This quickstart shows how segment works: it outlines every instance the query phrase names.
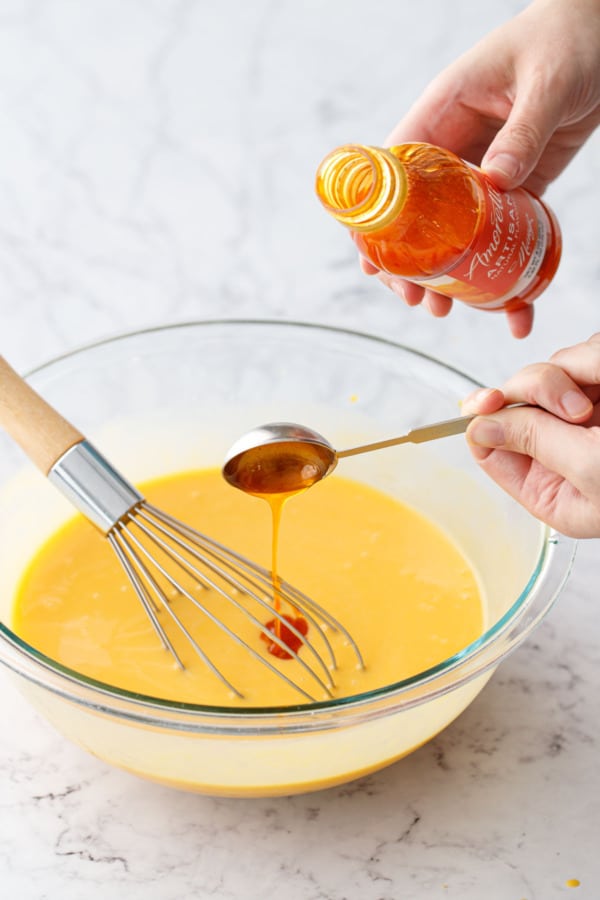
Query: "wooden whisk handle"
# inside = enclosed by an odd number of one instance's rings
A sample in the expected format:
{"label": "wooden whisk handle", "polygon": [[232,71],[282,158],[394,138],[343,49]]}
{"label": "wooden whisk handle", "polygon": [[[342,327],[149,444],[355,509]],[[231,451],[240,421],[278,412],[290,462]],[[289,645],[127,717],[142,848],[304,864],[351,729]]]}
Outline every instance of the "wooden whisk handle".
{"label": "wooden whisk handle", "polygon": [[0,356],[0,424],[13,439],[18,443],[35,465],[47,474],[58,459],[72,446],[84,440],[84,436],[51,406]]}

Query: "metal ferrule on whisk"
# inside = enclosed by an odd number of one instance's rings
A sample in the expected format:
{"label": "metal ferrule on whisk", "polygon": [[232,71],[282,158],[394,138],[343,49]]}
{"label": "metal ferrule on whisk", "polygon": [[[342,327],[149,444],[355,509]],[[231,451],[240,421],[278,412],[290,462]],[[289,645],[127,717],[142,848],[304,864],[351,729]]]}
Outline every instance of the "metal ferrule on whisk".
{"label": "metal ferrule on whisk", "polygon": [[124,478],[111,465],[86,439],[68,449],[54,464],[48,473],[48,478],[75,507],[106,535],[125,515],[143,501],[143,496]]}

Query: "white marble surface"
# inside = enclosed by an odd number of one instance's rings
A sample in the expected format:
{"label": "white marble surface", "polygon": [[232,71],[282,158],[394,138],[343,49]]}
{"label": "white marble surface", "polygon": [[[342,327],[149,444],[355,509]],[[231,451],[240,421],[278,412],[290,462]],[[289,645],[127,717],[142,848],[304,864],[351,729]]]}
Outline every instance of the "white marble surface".
{"label": "white marble surface", "polygon": [[[470,1],[338,0],[196,0],[0,0],[0,349],[22,370],[78,345],[118,332],[159,323],[218,317],[277,317],[326,322],[392,337],[432,353],[488,382],[498,382],[518,367],[599,330],[599,140],[591,141],[548,195],[565,229],[565,253],[559,276],[538,307],[535,334],[521,343],[512,340],[502,319],[461,308],[444,321],[433,321],[423,310],[409,310],[383,288],[360,274],[347,237],[319,210],[311,192],[315,164],[341,141],[380,141],[439,67],[524,4],[511,0],[474,4]],[[599,546],[593,541],[581,543],[575,570],[559,603],[531,640],[506,662],[477,701],[440,737],[396,766],[342,788],[294,798],[243,801],[202,798],[151,785],[102,764],[66,742],[26,706],[1,672],[3,725],[0,731],[0,897],[24,900],[184,900],[209,897],[260,900],[544,900],[600,897],[600,719],[597,712],[600,681]]]}

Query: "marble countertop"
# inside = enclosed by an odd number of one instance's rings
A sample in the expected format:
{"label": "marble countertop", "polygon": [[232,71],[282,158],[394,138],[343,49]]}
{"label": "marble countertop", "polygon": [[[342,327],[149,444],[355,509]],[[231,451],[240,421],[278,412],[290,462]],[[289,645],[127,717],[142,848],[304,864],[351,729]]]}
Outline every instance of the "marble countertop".
{"label": "marble countertop", "polygon": [[[547,195],[564,228],[564,257],[557,279],[538,305],[535,332],[522,343],[512,340],[503,319],[463,308],[436,322],[422,309],[411,310],[359,271],[350,242],[318,208],[311,191],[315,167],[326,151],[345,141],[378,143],[440,67],[524,5],[514,0],[475,5],[469,0],[378,1],[367,7],[356,0],[279,0],[153,0],[1,0],[0,13],[0,349],[21,371],[97,338],[160,323],[226,317],[302,319],[388,336],[430,353],[490,384],[598,330],[600,142],[592,139]],[[0,672],[4,724],[0,732],[0,896],[22,900],[177,900],[211,897],[231,900],[546,900],[600,897],[600,720],[597,707],[600,682],[599,541],[580,543],[574,570],[560,600],[532,638],[505,662],[484,691],[459,719],[433,741],[398,764],[345,786],[303,796],[264,800],[216,799],[176,792],[110,768],[68,743],[22,701],[5,672]]]}

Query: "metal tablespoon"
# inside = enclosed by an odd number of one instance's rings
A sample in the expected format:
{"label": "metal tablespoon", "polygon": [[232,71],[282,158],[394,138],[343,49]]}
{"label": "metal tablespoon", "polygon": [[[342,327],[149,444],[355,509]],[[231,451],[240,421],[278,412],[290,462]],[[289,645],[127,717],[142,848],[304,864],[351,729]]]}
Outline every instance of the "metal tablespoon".
{"label": "metal tablespoon", "polygon": [[230,484],[246,492],[258,495],[292,493],[311,486],[331,473],[336,466],[339,459],[405,443],[419,443],[465,432],[468,425],[476,416],[470,415],[415,428],[400,436],[339,451],[335,450],[328,440],[317,432],[307,427],[293,423],[277,422],[264,425],[251,430],[232,445],[226,456],[222,471],[225,478]]}

